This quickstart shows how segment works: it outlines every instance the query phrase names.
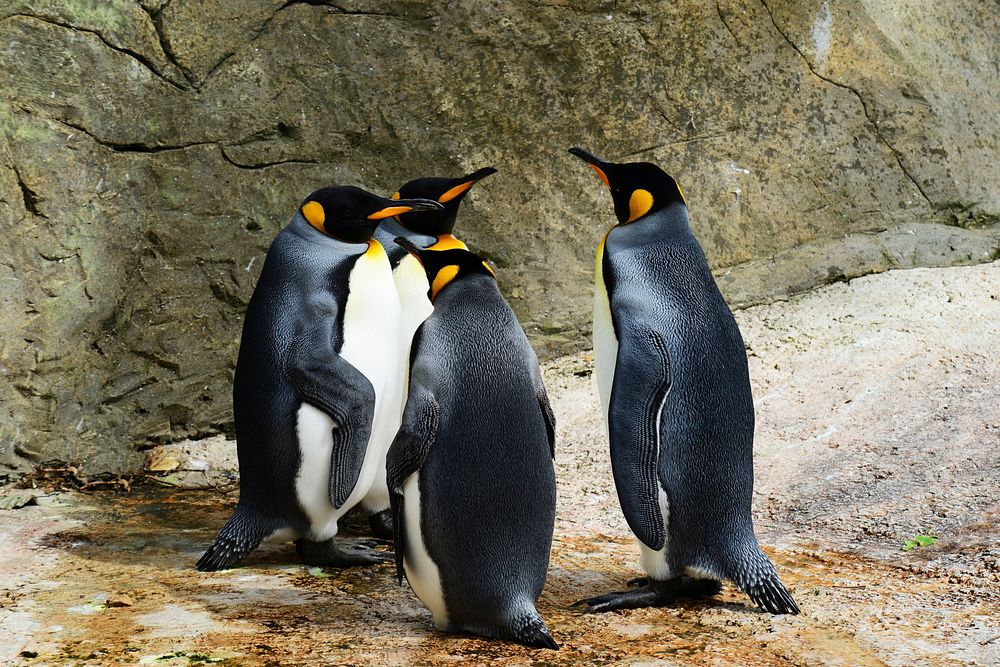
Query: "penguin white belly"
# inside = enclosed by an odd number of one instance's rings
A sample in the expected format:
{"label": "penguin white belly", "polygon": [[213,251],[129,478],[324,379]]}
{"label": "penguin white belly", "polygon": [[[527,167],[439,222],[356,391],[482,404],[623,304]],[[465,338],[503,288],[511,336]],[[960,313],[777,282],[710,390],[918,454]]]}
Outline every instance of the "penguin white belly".
{"label": "penguin white belly", "polygon": [[424,544],[421,527],[421,500],[419,486],[419,472],[413,474],[405,481],[403,486],[406,545],[404,561],[404,570],[408,581],[415,594],[431,612],[436,626],[445,630],[448,625],[448,616],[438,567],[431,558]]}
{"label": "penguin white belly", "polygon": [[[669,534],[665,532],[668,536],[661,550],[653,551],[639,540],[640,554],[640,564],[649,577],[654,580],[663,581],[672,578],[673,574],[667,560],[667,550],[669,546]],[[669,504],[666,494],[662,488],[658,488],[658,498],[666,532],[669,521]]]}
{"label": "penguin white belly", "polygon": [[[427,296],[429,286],[424,269],[414,257],[406,255],[393,272],[393,283],[400,303],[399,338],[396,345],[398,352],[398,362],[396,378],[387,392],[383,407],[384,418],[387,423],[386,432],[391,433],[387,449],[399,428],[407,394],[410,348],[415,331],[434,309]],[[379,512],[389,508],[389,493],[387,484],[384,457],[368,492],[362,501],[362,505],[368,512]],[[386,347],[386,355],[390,352]]]}
{"label": "penguin white belly", "polygon": [[610,401],[618,350],[618,343],[613,324],[609,297],[603,277],[602,271],[604,244],[602,239],[596,258],[593,327],[593,336],[596,378],[607,432]]}
{"label": "penguin white belly", "polygon": [[370,249],[358,259],[349,277],[348,296],[343,315],[343,342],[339,354],[368,378],[374,390],[375,400],[372,430],[357,483],[340,509],[334,509],[329,498],[329,484],[333,422],[325,413],[307,404],[300,406],[297,426],[301,459],[296,485],[298,499],[311,524],[311,539],[320,541],[337,535],[337,520],[365,497],[380,473],[384,483],[386,453],[399,425],[399,403],[402,397],[398,382],[399,336],[399,304],[388,259],[378,242],[372,241]]}

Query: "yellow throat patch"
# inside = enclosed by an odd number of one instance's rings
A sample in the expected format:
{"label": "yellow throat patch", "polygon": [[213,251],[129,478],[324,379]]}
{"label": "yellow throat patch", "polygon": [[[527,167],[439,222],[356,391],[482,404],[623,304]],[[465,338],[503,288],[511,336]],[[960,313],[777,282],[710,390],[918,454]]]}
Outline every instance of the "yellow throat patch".
{"label": "yellow throat patch", "polygon": [[427,248],[430,250],[442,250],[459,249],[468,250],[466,244],[451,234],[443,234],[437,237],[437,241]]}

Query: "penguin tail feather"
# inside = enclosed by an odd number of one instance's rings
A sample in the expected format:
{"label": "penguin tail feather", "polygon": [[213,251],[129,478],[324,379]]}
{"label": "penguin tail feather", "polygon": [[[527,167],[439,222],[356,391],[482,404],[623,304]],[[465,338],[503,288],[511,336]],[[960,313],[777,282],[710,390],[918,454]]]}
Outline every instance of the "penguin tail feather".
{"label": "penguin tail feather", "polygon": [[219,532],[215,540],[198,561],[196,565],[197,570],[204,572],[223,570],[233,567],[237,564],[259,545],[267,534],[266,530],[259,520],[253,520],[242,507],[237,507],[236,511]]}
{"label": "penguin tail feather", "polygon": [[751,599],[755,604],[772,614],[800,614],[800,609],[780,579],[773,564],[763,552],[755,544],[748,558],[740,562],[737,573],[732,579]]}
{"label": "penguin tail feather", "polygon": [[794,600],[775,573],[769,578],[744,589],[754,603],[773,614],[799,614],[800,610]]}
{"label": "penguin tail feather", "polygon": [[530,647],[541,648],[545,648],[556,650],[560,648],[558,644],[551,636],[544,623],[540,618],[536,617],[518,630],[517,630],[514,638],[517,642]]}

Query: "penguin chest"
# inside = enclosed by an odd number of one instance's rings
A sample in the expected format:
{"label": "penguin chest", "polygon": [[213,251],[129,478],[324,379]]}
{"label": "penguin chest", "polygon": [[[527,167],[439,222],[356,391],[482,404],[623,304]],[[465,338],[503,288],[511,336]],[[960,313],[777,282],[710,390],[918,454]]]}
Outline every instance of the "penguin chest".
{"label": "penguin chest", "polygon": [[595,280],[593,326],[593,337],[596,379],[604,417],[607,425],[618,350],[618,342],[613,323],[609,295],[602,271],[605,241],[603,239],[598,249],[595,265]]}
{"label": "penguin chest", "polygon": [[374,388],[375,400],[372,431],[358,484],[350,498],[348,504],[361,497],[371,484],[379,467],[384,465],[385,455],[399,425],[402,391],[399,380],[400,341],[399,332],[400,307],[388,259],[377,245],[378,253],[370,251],[359,259],[349,278],[349,291],[343,317],[343,343],[339,354],[366,376]]}
{"label": "penguin chest", "polygon": [[405,530],[404,570],[408,581],[415,594],[431,612],[435,623],[440,629],[448,628],[448,617],[439,570],[436,563],[432,560],[424,542],[421,520],[421,498],[418,471],[405,480],[403,487],[404,500],[403,515]]}
{"label": "penguin chest", "polygon": [[329,501],[329,489],[333,422],[324,412],[304,402],[299,408],[297,428],[301,462],[296,481],[297,500],[310,521],[310,539],[327,540],[337,534],[337,520],[363,498],[384,465],[385,455],[398,426],[401,391],[398,380],[399,356],[399,305],[388,260],[378,245],[378,252],[369,251],[359,259],[349,276],[346,301],[342,316],[342,345],[338,354],[366,376],[375,391],[372,430],[357,483],[343,506],[336,510]]}
{"label": "penguin chest", "polygon": [[411,255],[407,255],[399,263],[393,272],[393,279],[400,303],[400,333],[402,341],[404,360],[408,363],[409,348],[415,331],[420,325],[433,311],[433,307],[428,297],[429,286],[425,271],[416,258]]}

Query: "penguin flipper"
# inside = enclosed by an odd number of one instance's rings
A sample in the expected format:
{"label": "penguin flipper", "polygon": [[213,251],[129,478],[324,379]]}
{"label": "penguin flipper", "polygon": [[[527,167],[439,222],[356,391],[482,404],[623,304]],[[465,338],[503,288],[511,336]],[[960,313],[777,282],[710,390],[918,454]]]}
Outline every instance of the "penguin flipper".
{"label": "penguin flipper", "polygon": [[324,335],[325,328],[319,327],[310,335],[298,338],[290,347],[286,360],[286,375],[303,400],[326,413],[334,422],[329,495],[334,508],[339,509],[346,502],[359,478],[372,427],[375,399],[374,389],[367,377],[345,359],[332,351],[328,337]]}
{"label": "penguin flipper", "polygon": [[546,392],[536,358],[536,362],[533,367],[532,376],[532,382],[538,403],[544,417],[550,450],[553,460],[555,455],[555,446],[556,420]]}
{"label": "penguin flipper", "polygon": [[403,486],[407,479],[421,467],[436,437],[439,423],[439,407],[433,393],[418,382],[411,382],[400,428],[387,454],[387,482],[390,492],[390,503],[393,515],[393,528],[396,559],[397,579],[401,584],[404,576],[403,562],[405,547],[403,504]]}
{"label": "penguin flipper", "polygon": [[671,384],[671,367],[668,349],[659,333],[648,329],[635,330],[631,327],[619,326],[619,345],[608,418],[612,469],[620,503],[629,527],[639,540],[651,549],[660,550],[665,546],[666,532],[659,502],[658,460],[660,431],[659,424],[660,413]]}

